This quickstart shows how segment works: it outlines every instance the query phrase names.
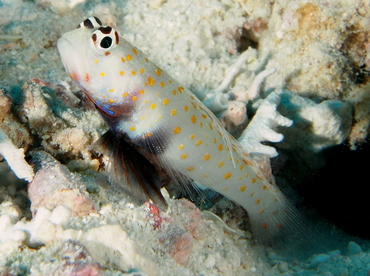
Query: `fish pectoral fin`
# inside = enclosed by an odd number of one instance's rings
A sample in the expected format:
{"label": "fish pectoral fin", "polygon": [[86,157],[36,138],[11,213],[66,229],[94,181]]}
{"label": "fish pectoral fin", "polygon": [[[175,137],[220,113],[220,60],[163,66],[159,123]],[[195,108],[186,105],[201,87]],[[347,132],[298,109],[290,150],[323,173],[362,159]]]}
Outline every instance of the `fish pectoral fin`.
{"label": "fish pectoral fin", "polygon": [[160,190],[164,185],[168,177],[160,168],[153,160],[149,160],[138,146],[133,144],[123,135],[116,135],[113,131],[109,130],[100,138],[96,144],[101,146],[103,150],[103,153],[109,157],[109,163],[107,167],[107,171],[111,182],[120,187],[126,192],[135,203],[142,204],[150,199],[161,209],[164,210],[167,208],[167,204]]}

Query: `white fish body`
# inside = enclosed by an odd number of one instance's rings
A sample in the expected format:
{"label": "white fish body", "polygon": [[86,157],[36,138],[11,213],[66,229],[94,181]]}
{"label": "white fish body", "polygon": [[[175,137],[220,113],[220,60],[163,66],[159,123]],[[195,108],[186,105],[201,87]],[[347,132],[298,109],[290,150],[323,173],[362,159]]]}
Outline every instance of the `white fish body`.
{"label": "white fish body", "polygon": [[[78,28],[63,35],[58,42],[58,49],[67,72],[78,84],[95,104],[109,125],[113,136],[126,140],[143,154],[145,158],[151,162],[155,159],[159,167],[172,177],[183,176],[215,190],[246,209],[250,217],[254,233],[259,240],[267,240],[281,229],[289,229],[296,214],[277,187],[269,183],[258,170],[248,155],[234,138],[224,130],[215,116],[191,92],[146,58],[144,54],[125,40],[111,27],[102,25],[97,18],[91,17],[80,24]],[[137,166],[133,170],[140,170],[140,162],[130,166]]]}

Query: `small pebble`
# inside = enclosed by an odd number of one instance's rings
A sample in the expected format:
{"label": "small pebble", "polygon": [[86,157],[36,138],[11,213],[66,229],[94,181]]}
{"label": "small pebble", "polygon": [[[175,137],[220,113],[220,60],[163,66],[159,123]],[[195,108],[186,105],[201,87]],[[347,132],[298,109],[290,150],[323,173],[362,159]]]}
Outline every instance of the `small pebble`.
{"label": "small pebble", "polygon": [[332,251],[331,251],[327,254],[331,257],[336,257],[341,255],[341,251],[339,250],[334,250]]}
{"label": "small pebble", "polygon": [[283,261],[284,262],[282,262],[278,264],[278,268],[281,273],[286,273],[290,272],[289,266],[288,263]]}
{"label": "small pebble", "polygon": [[317,268],[320,264],[329,261],[331,257],[329,255],[325,254],[318,254],[320,255],[315,255],[311,260],[310,266],[313,268]]}
{"label": "small pebble", "polygon": [[362,252],[362,250],[360,246],[356,243],[352,241],[350,241],[348,245],[348,255],[353,255],[360,254],[358,253]]}
{"label": "small pebble", "polygon": [[208,269],[209,269],[213,268],[216,262],[215,257],[214,255],[210,254],[206,259],[204,263],[204,266]]}
{"label": "small pebble", "polygon": [[7,188],[7,191],[8,193],[11,197],[15,197],[17,192],[17,188],[15,184],[16,183],[14,183],[10,184]]}
{"label": "small pebble", "polygon": [[7,215],[4,215],[0,216],[0,233],[3,233],[9,229],[12,225],[10,217]]}
{"label": "small pebble", "polygon": [[59,205],[53,210],[49,219],[52,222],[57,225],[63,226],[67,224],[68,223],[71,216],[71,210],[68,208],[62,205]]}

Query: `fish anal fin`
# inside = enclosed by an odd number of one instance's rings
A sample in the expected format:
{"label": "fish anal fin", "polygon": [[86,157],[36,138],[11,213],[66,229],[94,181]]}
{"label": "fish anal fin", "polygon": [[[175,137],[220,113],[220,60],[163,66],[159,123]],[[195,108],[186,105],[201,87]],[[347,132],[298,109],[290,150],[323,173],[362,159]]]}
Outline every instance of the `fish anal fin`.
{"label": "fish anal fin", "polygon": [[149,158],[150,153],[146,154],[146,150],[130,142],[130,140],[123,134],[117,134],[110,130],[109,129],[100,139],[96,144],[102,147],[103,153],[109,157],[109,163],[106,169],[111,182],[120,187],[138,204],[142,204],[147,201],[152,200],[157,206],[163,210],[167,209],[167,204],[160,190],[167,183],[169,178],[153,155]]}

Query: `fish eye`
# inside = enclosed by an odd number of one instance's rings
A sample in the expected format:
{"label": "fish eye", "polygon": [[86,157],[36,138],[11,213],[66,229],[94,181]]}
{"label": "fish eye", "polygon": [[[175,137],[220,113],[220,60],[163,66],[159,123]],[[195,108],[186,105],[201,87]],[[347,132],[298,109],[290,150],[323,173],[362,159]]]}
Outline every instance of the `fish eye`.
{"label": "fish eye", "polygon": [[100,43],[100,46],[105,49],[109,48],[112,44],[112,38],[107,36],[103,38]]}
{"label": "fish eye", "polygon": [[100,55],[109,55],[111,50],[116,46],[118,45],[119,39],[118,33],[111,27],[109,26],[101,26],[91,34],[91,41],[95,50],[96,53]]}
{"label": "fish eye", "polygon": [[82,28],[93,29],[103,25],[102,24],[98,17],[90,17],[86,19],[77,26],[77,28]]}

